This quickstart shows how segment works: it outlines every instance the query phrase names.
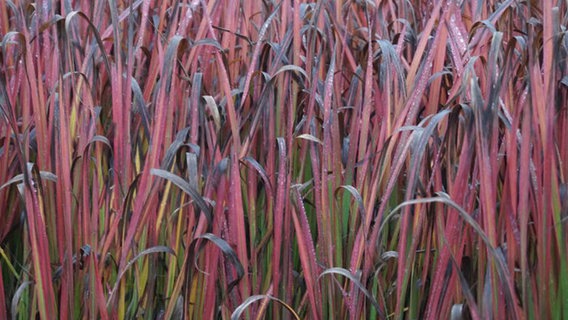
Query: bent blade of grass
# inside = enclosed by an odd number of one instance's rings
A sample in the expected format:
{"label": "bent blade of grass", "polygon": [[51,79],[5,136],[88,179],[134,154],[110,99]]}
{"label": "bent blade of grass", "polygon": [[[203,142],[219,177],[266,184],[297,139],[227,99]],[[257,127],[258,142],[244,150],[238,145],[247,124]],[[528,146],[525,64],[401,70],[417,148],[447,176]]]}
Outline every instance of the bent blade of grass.
{"label": "bent blade of grass", "polygon": [[242,159],[243,163],[245,161],[251,164],[252,166],[258,173],[261,177],[265,184],[267,189],[267,194],[269,198],[273,198],[274,194],[273,193],[273,188],[267,173],[266,171],[258,161],[252,158],[248,156]]}
{"label": "bent blade of grass", "polygon": [[[401,173],[403,165],[405,164],[405,156],[410,148],[412,140],[408,139],[400,147],[401,149],[400,156],[396,157],[392,166],[391,166],[389,175],[383,195],[381,197],[380,203],[376,219],[380,222],[384,217],[389,199],[394,189],[398,178]],[[375,252],[375,245],[379,239],[381,228],[375,226],[370,234],[370,238],[366,246],[366,251]],[[350,265],[352,270],[360,269],[356,266],[361,260],[364,252],[361,250],[357,259],[352,259],[352,262],[358,263]],[[364,259],[364,267],[363,272],[370,272],[372,265],[372,259]],[[394,138],[393,138],[390,145],[395,145]],[[367,208],[368,212],[373,208]],[[366,224],[370,226],[370,221]],[[376,183],[379,183],[377,178]],[[368,213],[367,217],[370,218]]]}
{"label": "bent blade of grass", "polygon": [[197,206],[205,216],[207,220],[209,225],[211,225],[213,220],[212,210],[211,207],[191,184],[182,178],[168,171],[160,169],[150,169],[151,174],[167,180],[173,183],[189,195],[197,205]]}
{"label": "bent blade of grass", "polygon": [[[239,260],[237,253],[233,249],[225,240],[213,234],[209,233],[206,233],[195,238],[192,242],[189,247],[189,256],[193,257],[194,263],[196,262],[200,252],[203,248],[205,244],[200,243],[200,239],[208,240],[217,246],[229,260],[236,270],[237,274],[237,278],[227,285],[227,295],[241,280],[245,274],[245,270],[243,266]],[[196,248],[199,243],[199,246],[196,250]],[[191,271],[190,274],[191,277]]]}
{"label": "bent blade of grass", "polygon": [[[159,167],[159,161],[162,156],[162,145],[171,143],[165,139],[169,136],[168,129],[172,124],[167,121],[172,118],[173,108],[167,108],[168,104],[173,102],[170,96],[171,92],[175,66],[178,61],[178,54],[185,51],[187,44],[187,40],[180,36],[174,36],[170,39],[164,59],[164,65],[162,71],[162,80],[161,85],[158,89],[156,101],[157,105],[153,126],[151,144],[150,150],[154,151],[146,153],[145,168],[140,177],[140,183],[137,192],[137,196],[134,202],[134,208],[132,215],[128,224],[128,228],[124,242],[127,244],[122,247],[120,260],[121,268],[126,264],[126,260],[131,247],[132,241],[139,229],[138,225],[146,212],[143,208],[147,208],[149,204],[155,204],[155,195],[150,192],[155,186],[152,177],[154,168]],[[180,178],[175,180],[182,184],[185,182]],[[198,205],[204,203],[197,200]]]}
{"label": "bent blade of grass", "polygon": [[218,132],[221,128],[221,118],[219,113],[219,109],[215,100],[212,96],[206,95],[204,95],[203,98],[205,101],[205,106],[212,117],[214,122],[216,131]]}
{"label": "bent blade of grass", "polygon": [[[83,12],[77,11],[73,11],[68,13],[65,17],[65,28],[69,42],[73,39],[71,29],[71,24],[74,17],[77,16],[83,19],[87,23],[95,38],[96,43],[99,49],[102,53],[106,52],[102,39],[107,37],[101,37],[98,31],[99,30],[92,22]],[[108,73],[110,74],[111,70],[111,66],[107,54],[101,54],[101,58]],[[84,71],[80,72],[84,74]]]}
{"label": "bent blade of grass", "polygon": [[[18,174],[9,180],[1,186],[0,185],[0,190],[1,190],[12,184],[19,184],[23,182],[24,180],[24,174]],[[39,174],[42,180],[49,180],[53,182],[57,183],[57,176],[54,174],[50,172],[44,171],[39,171]]]}
{"label": "bent blade of grass", "polygon": [[19,306],[21,296],[24,294],[24,290],[29,286],[34,284],[34,282],[32,281],[23,281],[17,289],[12,297],[11,304],[11,309],[12,319],[17,319],[18,313],[18,304]]}
{"label": "bent blade of grass", "polygon": [[321,145],[323,145],[323,143],[321,140],[314,136],[310,134],[301,134],[295,137],[298,139],[301,139],[311,141],[317,143]]}
{"label": "bent blade of grass", "polygon": [[291,71],[296,71],[303,75],[306,80],[309,81],[309,78],[307,72],[302,68],[298,66],[294,65],[285,65],[280,68],[270,77],[269,81],[271,81],[277,77],[280,73]]}
{"label": "bent blade of grass", "polygon": [[[399,258],[397,284],[398,292],[397,294],[399,301],[403,301],[406,293],[411,274],[411,270],[414,260],[416,249],[413,245],[417,245],[417,240],[420,235],[419,231],[422,225],[413,226],[413,221],[418,221],[417,215],[424,213],[419,209],[419,213],[411,216],[410,211],[410,207],[405,207],[402,213],[401,224],[400,238],[398,246]],[[429,116],[420,123],[420,127],[413,130],[412,135],[409,139],[412,143],[410,154],[410,168],[408,172],[405,199],[410,201],[415,195],[415,190],[419,181],[420,170],[427,144],[435,129],[438,125],[450,112],[450,110],[445,110],[438,113],[433,116]],[[421,125],[427,122],[429,123],[422,130]],[[410,245],[406,242],[411,239]]]}
{"label": "bent blade of grass", "polygon": [[362,196],[361,195],[357,189],[351,185],[342,185],[335,190],[335,195],[337,199],[337,193],[341,190],[339,189],[344,189],[350,193],[355,200],[357,204],[357,209],[361,219],[363,220],[364,219],[365,207]]}
{"label": "bent blade of grass", "polygon": [[110,291],[109,296],[107,300],[107,308],[109,307],[109,303],[113,302],[113,297],[119,286],[122,282],[122,279],[131,266],[135,263],[141,258],[149,254],[158,253],[166,253],[176,256],[175,252],[170,248],[165,246],[155,246],[144,250],[138,254],[126,264],[124,268],[117,276],[114,288]]}
{"label": "bent blade of grass", "polygon": [[[498,120],[497,116],[498,96],[501,85],[499,79],[504,72],[496,70],[503,33],[494,31],[491,42],[488,60],[488,69],[486,74],[481,74],[479,79],[476,73],[469,81],[472,99],[471,103],[475,113],[475,129],[477,161],[479,170],[480,195],[479,199],[480,211],[482,218],[483,227],[493,247],[498,246],[497,229],[497,186],[498,178],[497,174],[498,164],[497,160],[498,146]],[[504,306],[497,303],[499,286],[494,276],[493,267],[488,274],[488,286],[491,290],[493,299],[492,310],[497,317],[505,314]],[[485,80],[485,92],[482,92],[481,86]]]}
{"label": "bent blade of grass", "polygon": [[457,211],[459,215],[476,233],[484,243],[495,264],[499,276],[505,285],[505,290],[504,291],[506,299],[513,308],[513,314],[517,319],[520,317],[517,299],[515,289],[511,281],[512,278],[504,261],[492,244],[490,239],[479,224],[461,207],[456,203],[444,192],[438,192],[438,197],[425,198],[405,201],[393,209],[389,216],[407,206],[416,204],[433,203],[441,203],[453,208]]}
{"label": "bent blade of grass", "polygon": [[329,268],[324,271],[319,275],[318,280],[322,278],[324,275],[331,274],[337,274],[342,275],[348,278],[360,291],[364,293],[364,294],[372,304],[377,311],[380,319],[387,319],[384,312],[376,300],[369,292],[366,288],[356,276],[348,270],[343,268],[337,267],[332,267],[334,268]]}
{"label": "bent blade of grass", "polygon": [[[174,108],[166,107],[177,101],[171,94],[171,90],[177,90],[177,81],[173,79],[178,61],[179,55],[185,51],[187,40],[179,36],[173,36],[168,43],[163,65],[161,69],[161,77],[160,86],[156,87],[154,119],[149,149],[150,151],[135,160],[140,161],[145,157],[144,166],[140,175],[135,177],[135,181],[139,180],[139,184],[130,184],[130,190],[135,189],[137,195],[134,199],[130,218],[125,225],[126,234],[123,241],[124,245],[120,249],[119,274],[125,267],[134,243],[134,238],[147,229],[141,222],[149,219],[155,222],[156,208],[158,204],[156,194],[153,190],[158,186],[149,170],[159,167],[159,162],[163,154],[163,145],[169,145],[171,141]],[[125,121],[132,121],[130,112],[125,113],[115,107],[122,103],[122,98],[113,96],[112,107],[112,116],[117,118],[116,122],[120,124]],[[122,158],[124,172],[118,172],[131,178],[132,168],[131,154],[126,154],[123,148],[122,154],[117,155],[116,158]],[[121,128],[125,131],[119,131],[115,137],[114,143],[121,143],[129,140],[130,132]],[[124,314],[125,307],[124,298],[125,291],[121,289],[120,299],[118,305],[119,314]],[[128,207],[122,206],[125,211],[119,212],[120,217],[130,211]],[[147,240],[151,243],[155,243],[153,231]],[[123,199],[124,195],[116,193],[115,197],[118,201]],[[111,71],[116,74],[118,66]],[[131,87],[123,89],[131,92]],[[125,288],[125,284],[121,284],[121,288]],[[114,301],[108,305],[114,305]],[[128,106],[132,105],[130,100]],[[116,76],[123,77],[122,74]],[[121,134],[122,138],[118,138]]]}
{"label": "bent blade of grass", "polygon": [[[266,300],[266,299],[274,301],[278,303],[284,307],[293,315],[295,319],[300,320],[300,316],[296,313],[292,307],[283,301],[277,298],[270,295],[255,295],[249,297],[241,304],[235,309],[231,315],[231,320],[238,320],[250,305],[260,300]],[[260,313],[259,316],[260,318]]]}

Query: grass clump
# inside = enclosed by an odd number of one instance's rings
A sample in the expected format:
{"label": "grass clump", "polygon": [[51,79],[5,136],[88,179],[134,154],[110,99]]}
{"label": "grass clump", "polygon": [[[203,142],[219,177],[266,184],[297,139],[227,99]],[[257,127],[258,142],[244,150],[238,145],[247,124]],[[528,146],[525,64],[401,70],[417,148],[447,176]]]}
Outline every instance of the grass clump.
{"label": "grass clump", "polygon": [[568,317],[568,265],[566,244],[568,148],[567,3],[563,2],[483,1],[227,1],[9,1],[0,2],[0,318],[22,319],[214,319],[264,318],[283,319],[466,319],[540,319]]}

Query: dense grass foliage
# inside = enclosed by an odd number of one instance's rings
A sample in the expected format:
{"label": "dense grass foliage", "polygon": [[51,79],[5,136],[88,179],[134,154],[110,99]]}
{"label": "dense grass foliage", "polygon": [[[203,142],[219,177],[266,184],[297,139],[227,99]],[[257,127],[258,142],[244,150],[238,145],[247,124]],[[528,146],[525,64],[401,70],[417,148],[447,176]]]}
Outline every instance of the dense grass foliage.
{"label": "dense grass foliage", "polygon": [[131,1],[0,0],[0,319],[427,319],[559,319],[568,317],[568,42],[567,1],[357,1],[243,0]]}

